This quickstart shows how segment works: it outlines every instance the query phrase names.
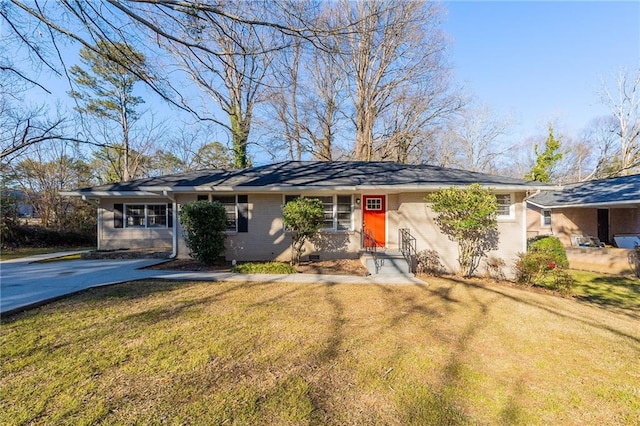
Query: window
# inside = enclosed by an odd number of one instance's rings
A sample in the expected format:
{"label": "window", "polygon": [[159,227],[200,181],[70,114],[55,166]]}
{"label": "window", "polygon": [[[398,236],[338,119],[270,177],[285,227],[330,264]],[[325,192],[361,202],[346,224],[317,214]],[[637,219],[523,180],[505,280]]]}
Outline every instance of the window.
{"label": "window", "polygon": [[237,208],[236,195],[227,195],[223,196],[215,195],[211,199],[212,203],[214,201],[220,202],[224,207],[226,212],[227,226],[227,231],[231,231],[233,232],[237,231]]}
{"label": "window", "polygon": [[129,205],[125,205],[125,227],[130,228],[134,228],[136,227],[143,228],[159,227],[166,228],[168,223],[167,216],[167,204],[131,204]]}
{"label": "window", "polygon": [[547,227],[551,226],[551,210],[547,209],[543,209],[541,212],[541,225],[543,226],[547,226]]}
{"label": "window", "polygon": [[498,218],[514,218],[514,213],[511,194],[497,194],[496,197],[498,206],[497,213]]}
{"label": "window", "polygon": [[205,194],[200,194],[196,197],[198,201],[216,201],[221,203],[225,209],[226,215],[226,224],[227,232],[238,232],[243,233],[248,232],[249,224],[249,206],[248,195],[241,195],[237,194],[231,195],[221,195],[217,194],[213,195]]}
{"label": "window", "polygon": [[[351,195],[332,195],[330,196],[306,196],[309,198],[317,198],[322,202],[324,214],[322,229],[326,231],[347,231],[352,229],[352,214],[353,212]],[[284,200],[284,204],[301,197],[300,195],[285,195]]]}
{"label": "window", "polygon": [[366,210],[369,211],[381,211],[382,209],[382,199],[380,198],[367,198],[366,201]]}

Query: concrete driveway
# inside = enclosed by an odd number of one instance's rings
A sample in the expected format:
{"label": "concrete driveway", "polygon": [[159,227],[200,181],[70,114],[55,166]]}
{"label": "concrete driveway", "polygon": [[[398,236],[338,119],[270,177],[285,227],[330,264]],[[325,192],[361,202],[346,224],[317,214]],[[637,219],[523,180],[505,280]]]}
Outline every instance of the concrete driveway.
{"label": "concrete driveway", "polygon": [[53,255],[36,256],[0,262],[0,313],[4,314],[14,310],[37,304],[88,288],[157,276],[161,272],[166,276],[166,271],[138,269],[164,262],[158,259],[126,259],[74,260],[44,263],[33,263],[38,260],[65,255],[71,253],[57,253]]}
{"label": "concrete driveway", "polygon": [[426,283],[415,277],[401,274],[369,276],[364,277],[336,275],[304,274],[279,275],[168,271],[164,270],[140,269],[167,261],[162,259],[122,259],[72,260],[44,263],[37,263],[37,261],[82,252],[64,252],[30,257],[0,262],[0,314],[4,315],[13,311],[41,304],[88,288],[142,279],[154,278],[174,280],[293,283],[360,284],[394,284],[425,285]]}

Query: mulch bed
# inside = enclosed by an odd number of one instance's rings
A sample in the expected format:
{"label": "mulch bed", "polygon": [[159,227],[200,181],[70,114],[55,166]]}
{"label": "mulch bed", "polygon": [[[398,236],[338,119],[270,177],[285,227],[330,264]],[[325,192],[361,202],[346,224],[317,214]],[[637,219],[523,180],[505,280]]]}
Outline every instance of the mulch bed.
{"label": "mulch bed", "polygon": [[[319,274],[338,275],[347,275],[364,276],[368,274],[367,270],[358,259],[342,259],[338,260],[315,261],[304,262],[296,266],[297,273]],[[231,272],[231,262],[226,262],[215,265],[205,265],[193,259],[176,259],[161,264],[150,267],[151,269],[189,271],[210,272]]]}

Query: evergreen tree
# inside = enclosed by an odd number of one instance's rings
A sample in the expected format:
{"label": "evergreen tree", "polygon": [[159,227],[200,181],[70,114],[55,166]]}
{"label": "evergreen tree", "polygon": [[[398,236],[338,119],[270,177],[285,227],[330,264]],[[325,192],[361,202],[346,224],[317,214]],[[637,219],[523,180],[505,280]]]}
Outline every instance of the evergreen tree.
{"label": "evergreen tree", "polygon": [[76,109],[80,112],[89,114],[99,119],[105,119],[115,123],[120,127],[122,142],[113,146],[120,145],[123,159],[121,172],[119,177],[125,181],[131,180],[130,141],[130,131],[132,126],[139,117],[136,107],[144,102],[142,98],[133,95],[133,88],[143,74],[145,59],[144,55],[125,43],[109,43],[100,39],[94,49],[82,48],[80,52],[81,62],[89,69],[86,70],[77,65],[71,67],[70,73],[82,91],[71,90],[70,95],[81,103]]}
{"label": "evergreen tree", "polygon": [[538,145],[534,144],[534,150],[536,157],[536,162],[529,173],[525,175],[525,179],[541,182],[548,183],[551,181],[551,175],[556,164],[561,160],[563,155],[560,151],[560,140],[555,138],[553,132],[553,127],[550,123],[548,136],[545,142],[545,148],[541,154],[538,150]]}

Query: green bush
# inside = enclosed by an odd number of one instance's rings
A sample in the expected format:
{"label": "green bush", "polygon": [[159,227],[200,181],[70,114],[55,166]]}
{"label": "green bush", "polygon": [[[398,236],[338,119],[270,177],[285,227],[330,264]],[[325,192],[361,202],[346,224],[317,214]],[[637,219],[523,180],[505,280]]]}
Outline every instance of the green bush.
{"label": "green bush", "polygon": [[565,248],[559,239],[553,236],[539,236],[528,241],[528,252],[536,252],[545,253],[549,258],[552,261],[558,266],[564,268],[568,268],[568,262]]}
{"label": "green bush", "polygon": [[227,224],[226,217],[226,212],[224,206],[218,202],[198,201],[184,204],[180,210],[179,215],[184,234],[186,244],[190,251],[190,255],[205,264],[212,265],[224,254]]}
{"label": "green bush", "polygon": [[261,262],[253,263],[249,263],[237,264],[232,268],[232,272],[236,273],[251,274],[293,274],[297,273],[296,269],[292,265],[280,262]]}
{"label": "green bush", "polygon": [[299,264],[304,250],[304,246],[305,242],[314,238],[318,233],[324,221],[324,215],[323,204],[319,199],[313,198],[298,198],[289,202],[284,206],[283,213],[283,221],[292,238],[292,256],[291,263]]}
{"label": "green bush", "polygon": [[497,203],[496,196],[488,189],[484,188],[478,184],[473,184],[466,188],[456,188],[442,189],[428,195],[425,200],[431,204],[431,208],[436,214],[435,221],[441,232],[451,240],[457,242],[458,250],[458,260],[462,274],[466,277],[473,276],[480,263],[481,259],[490,251],[498,248],[497,209]]}
{"label": "green bush", "polygon": [[552,289],[566,294],[570,293],[575,281],[566,270],[568,266],[568,262],[565,249],[560,240],[555,237],[549,236],[543,236],[529,241],[527,253],[520,253],[515,264],[516,282],[524,284],[548,287]]}

